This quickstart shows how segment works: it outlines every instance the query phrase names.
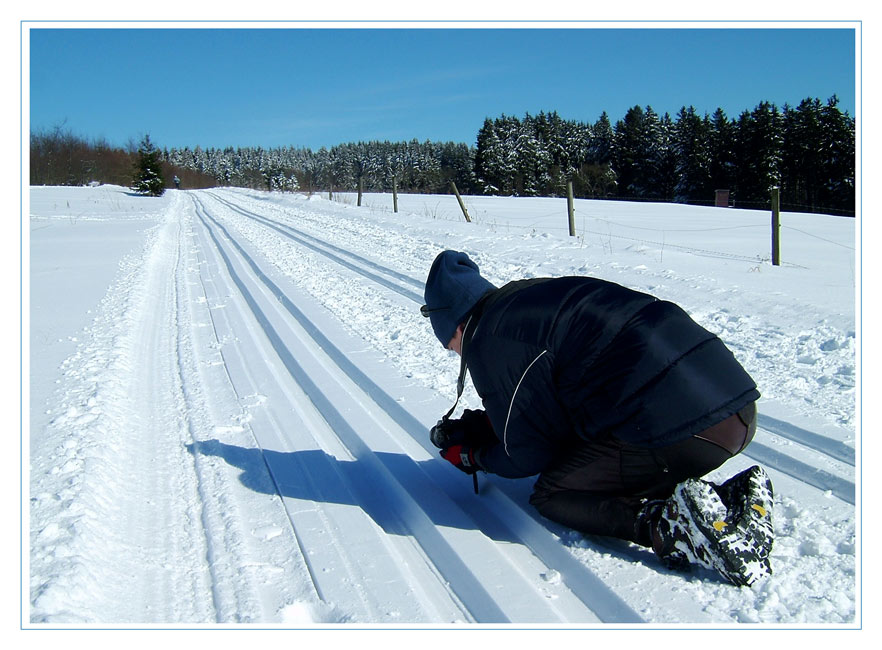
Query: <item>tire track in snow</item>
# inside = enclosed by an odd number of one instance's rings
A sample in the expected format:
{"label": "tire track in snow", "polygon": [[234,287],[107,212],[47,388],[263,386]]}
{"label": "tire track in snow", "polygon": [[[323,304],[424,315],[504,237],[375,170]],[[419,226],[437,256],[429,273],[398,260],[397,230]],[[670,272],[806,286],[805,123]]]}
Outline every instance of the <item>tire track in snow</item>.
{"label": "tire track in snow", "polygon": [[[437,527],[425,518],[424,503],[415,508],[408,495],[426,493],[426,474],[430,481],[440,480],[449,483],[441,474],[444,467],[437,461],[417,465],[402,455],[375,454],[346,422],[333,402],[327,398],[328,391],[317,386],[281,341],[280,334],[270,326],[265,328],[277,352],[343,440],[359,460],[368,459],[380,480],[376,482],[410,519],[404,522],[412,531],[419,529],[417,536],[427,549],[438,567],[445,567],[458,583],[453,585],[458,597],[464,600],[479,621],[505,620],[482,594],[484,587],[473,582],[470,569],[458,566],[469,553],[468,547],[452,554],[434,539],[438,534]],[[570,588],[581,592],[582,601],[606,622],[636,622],[642,620],[620,598],[557,543],[552,541],[550,534],[497,491],[493,489],[487,501],[494,501],[495,508],[508,506],[508,510],[517,520],[513,526],[490,513],[490,508],[472,499],[471,514],[484,516],[483,521],[495,522],[497,531],[501,528],[517,529],[521,536],[533,539],[518,539],[539,557],[555,556],[557,568]],[[361,389],[368,389],[372,400],[379,401],[382,415],[392,417],[413,438],[416,432],[425,433],[425,427],[354,366],[346,358],[261,270],[248,253],[231,237],[224,227],[208,217],[233,245],[256,278],[263,282],[275,299],[315,338],[323,352],[328,354],[335,365],[340,364],[347,376]],[[232,265],[218,238],[212,233],[213,239],[232,270]],[[408,483],[416,482],[416,489],[402,489],[401,482]],[[238,281],[243,294],[250,293],[241,277]],[[476,519],[465,524],[477,528]],[[252,309],[259,314],[259,306],[252,303]],[[266,315],[258,315],[259,320],[267,321]]]}

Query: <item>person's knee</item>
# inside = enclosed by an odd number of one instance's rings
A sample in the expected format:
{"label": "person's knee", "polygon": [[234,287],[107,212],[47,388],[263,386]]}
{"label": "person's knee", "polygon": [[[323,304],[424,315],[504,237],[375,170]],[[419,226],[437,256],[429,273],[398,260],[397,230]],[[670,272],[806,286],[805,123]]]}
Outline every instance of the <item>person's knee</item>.
{"label": "person's knee", "polygon": [[545,516],[543,510],[547,509],[547,505],[549,501],[554,493],[551,491],[543,489],[539,487],[535,487],[534,490],[529,498],[529,503],[536,508],[539,512]]}
{"label": "person's knee", "polygon": [[542,517],[587,534],[610,536],[636,542],[636,522],[641,503],[641,499],[577,491],[559,491],[542,497],[534,505]]}

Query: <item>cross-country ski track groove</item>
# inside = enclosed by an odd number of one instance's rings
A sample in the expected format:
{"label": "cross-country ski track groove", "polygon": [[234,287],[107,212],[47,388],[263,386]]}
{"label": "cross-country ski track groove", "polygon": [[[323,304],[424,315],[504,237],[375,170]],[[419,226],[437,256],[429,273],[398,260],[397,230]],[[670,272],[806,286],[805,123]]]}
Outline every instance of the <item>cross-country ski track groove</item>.
{"label": "cross-country ski track groove", "polygon": [[[264,395],[266,407],[253,409],[249,425],[264,464],[285,507],[319,599],[358,620],[415,622],[542,623],[565,622],[641,623],[643,619],[617,592],[576,558],[554,537],[555,527],[537,518],[510,483],[484,476],[480,496],[472,495],[470,482],[439,460],[427,439],[426,426],[401,404],[394,377],[376,381],[358,367],[359,346],[340,342],[342,336],[331,321],[317,322],[314,309],[307,314],[296,305],[308,299],[216,214],[211,214],[202,199],[209,196],[229,209],[412,302],[419,303],[419,281],[212,194],[192,192],[195,235],[206,302],[222,306],[211,311],[228,374],[239,395]],[[756,442],[759,461],[854,504],[854,482],[809,466]],[[816,453],[853,467],[853,456],[818,434],[793,435],[794,427],[769,419],[759,425]],[[194,455],[209,454],[232,459],[238,452],[211,440],[194,444]],[[388,612],[385,595],[391,603],[412,602],[412,611]],[[614,552],[630,556],[639,552],[611,542]],[[560,581],[537,582],[534,575],[560,575]],[[250,350],[263,350],[265,357],[248,356]]]}
{"label": "cross-country ski track groove", "polygon": [[[290,440],[288,452],[269,451],[301,423],[276,421],[268,435],[251,424],[278,490],[288,506],[295,532],[308,554],[316,550],[303,536],[321,533],[307,527],[291,498],[302,486],[290,485],[329,471],[347,472],[340,482],[348,488],[347,496],[328,495],[329,500],[354,503],[381,520],[374,522],[399,539],[414,539],[419,549],[410,549],[410,555],[424,554],[426,570],[436,575],[443,591],[449,589],[447,611],[430,611],[429,620],[466,620],[480,623],[593,621],[633,623],[643,619],[546,534],[549,553],[557,554],[564,565],[558,568],[571,590],[586,592],[580,601],[572,596],[550,599],[521,576],[524,553],[510,543],[516,532],[505,528],[532,528],[540,525],[514,507],[521,520],[504,524],[468,492],[470,485],[424,451],[421,463],[410,459],[415,451],[414,431],[406,431],[363,388],[364,376],[354,381],[337,365],[345,357],[260,269],[257,263],[209,214],[197,206],[205,246],[210,241],[250,312],[246,315],[260,326],[254,334],[266,338],[301,393],[292,408],[300,411],[312,439]],[[310,569],[319,594],[339,607],[344,594],[328,593],[353,588],[337,576],[324,576],[313,558]],[[418,561],[401,562],[401,542],[386,550],[387,557],[372,557],[371,562],[409,566],[413,572]],[[344,531],[334,550],[344,556],[358,548],[352,531]],[[388,566],[378,573],[379,592],[387,592],[397,567]],[[328,454],[331,450],[351,456],[354,469],[345,469]],[[425,588],[426,578],[408,581],[403,576],[401,589]],[[503,508],[506,496],[488,492],[481,496]],[[383,619],[382,612],[366,611],[367,619]],[[320,489],[334,482],[317,479]],[[497,546],[497,553],[486,553],[485,546]],[[378,533],[387,547],[392,537]],[[438,594],[428,599],[433,603],[444,599]],[[424,426],[412,418],[411,429]],[[490,524],[494,538],[483,534]],[[310,454],[306,445],[321,447]],[[373,384],[373,396],[383,390]],[[507,598],[512,592],[522,595],[516,599]],[[377,593],[363,596],[368,603]],[[387,521],[389,513],[396,513],[395,520]],[[462,608],[457,618],[453,604]],[[535,598],[523,598],[532,591]],[[481,557],[477,564],[470,557]]]}
{"label": "cross-country ski track groove", "polygon": [[[399,284],[403,282],[421,291],[422,283],[418,280],[360,256],[291,226],[258,214],[221,197],[211,194],[213,198],[237,213],[260,224],[372,281],[377,283],[411,300],[418,305],[422,303],[421,295]],[[823,491],[828,491],[854,506],[855,500],[855,487],[853,481],[802,462],[756,441],[744,455]],[[761,413],[759,417],[759,430],[776,435],[852,468],[855,464],[855,450],[840,442],[803,429]]]}

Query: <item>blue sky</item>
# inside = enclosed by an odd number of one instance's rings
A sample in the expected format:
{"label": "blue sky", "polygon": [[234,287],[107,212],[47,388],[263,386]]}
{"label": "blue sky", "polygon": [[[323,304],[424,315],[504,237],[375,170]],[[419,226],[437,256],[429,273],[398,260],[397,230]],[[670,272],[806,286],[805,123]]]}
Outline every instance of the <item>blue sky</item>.
{"label": "blue sky", "polygon": [[570,29],[459,27],[455,29],[419,28],[254,28],[80,28],[73,22],[69,28],[51,29],[29,24],[29,94],[31,130],[50,129],[62,124],[79,137],[102,138],[119,147],[148,133],[160,147],[304,146],[316,149],[359,140],[448,140],[473,144],[485,117],[556,111],[562,118],[593,123],[605,110],[614,124],[635,104],[674,116],[682,106],[694,105],[701,114],[721,108],[732,118],[764,101],[794,105],[807,97],[840,97],[840,107],[855,116],[855,37],[851,24],[820,28],[668,28],[661,22],[653,28],[600,28],[596,25]]}

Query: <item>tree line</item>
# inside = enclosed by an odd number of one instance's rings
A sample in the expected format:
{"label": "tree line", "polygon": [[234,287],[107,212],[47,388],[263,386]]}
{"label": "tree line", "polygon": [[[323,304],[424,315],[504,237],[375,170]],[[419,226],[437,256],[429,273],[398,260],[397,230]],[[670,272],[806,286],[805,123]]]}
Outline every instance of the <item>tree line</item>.
{"label": "tree line", "polygon": [[[149,136],[145,136],[140,143],[128,142],[124,147],[114,146],[103,139],[88,139],[77,135],[60,125],[49,129],[31,132],[30,137],[29,176],[31,185],[81,186],[96,182],[132,187],[136,184],[142,162],[142,149]],[[199,173],[194,170],[174,166],[167,161],[167,152],[160,151],[156,161],[160,166],[163,183],[166,187],[171,185],[170,180],[177,174],[189,188],[204,188],[216,186],[217,182],[214,178]]]}
{"label": "tree line", "polygon": [[763,207],[769,204],[771,187],[779,187],[783,209],[798,211],[826,211],[854,215],[855,203],[855,120],[839,110],[836,96],[823,103],[817,99],[804,99],[795,109],[786,105],[782,111],[766,101],[730,120],[722,109],[700,116],[693,107],[683,107],[674,118],[656,113],[650,106],[629,108],[623,119],[612,125],[605,111],[594,124],[563,120],[555,113],[486,119],[476,139],[475,180],[481,193],[526,196],[564,196],[567,183],[572,181],[575,197],[606,198],[713,204],[716,190],[729,190],[732,203],[744,207]]}
{"label": "tree line", "polygon": [[271,190],[332,191],[353,191],[361,184],[363,190],[376,192],[391,191],[394,183],[401,192],[424,193],[447,193],[451,179],[464,192],[478,191],[473,168],[474,150],[465,144],[449,142],[441,143],[412,140],[408,142],[375,141],[341,144],[328,149],[323,147],[316,151],[297,147],[204,149],[200,147],[168,150],[165,157],[172,165],[194,170],[217,179],[218,184]]}
{"label": "tree line", "polygon": [[[809,97],[794,107],[763,103],[731,120],[721,108],[709,115],[684,106],[675,117],[657,114],[650,106],[632,108],[613,125],[605,111],[595,123],[565,120],[555,112],[486,118],[473,146],[451,142],[357,142],[316,150],[294,147],[201,148],[162,149],[160,157],[168,178],[177,174],[183,187],[235,186],[278,191],[348,191],[383,192],[448,193],[452,180],[461,193],[518,196],[564,196],[571,181],[575,197],[713,204],[716,190],[729,189],[732,206],[768,207],[771,187],[780,186],[781,209],[855,214],[855,119],[840,110],[835,96],[824,102]],[[31,184],[83,184],[92,181],[129,185],[136,156],[135,145],[119,151],[102,142],[88,143],[57,130],[31,136]]]}

